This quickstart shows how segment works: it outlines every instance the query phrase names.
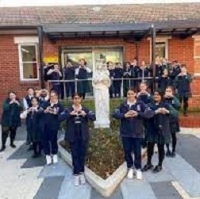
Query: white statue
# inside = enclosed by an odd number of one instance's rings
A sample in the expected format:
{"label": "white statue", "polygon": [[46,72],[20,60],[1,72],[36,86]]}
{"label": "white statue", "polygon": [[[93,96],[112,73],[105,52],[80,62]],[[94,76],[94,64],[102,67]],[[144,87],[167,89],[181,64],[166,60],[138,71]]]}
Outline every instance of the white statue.
{"label": "white statue", "polygon": [[95,106],[96,118],[95,124],[95,128],[109,128],[110,126],[110,122],[109,115],[110,111],[109,100],[109,88],[111,84],[111,81],[109,76],[109,72],[107,69],[106,65],[102,64],[98,64],[97,69],[94,74],[92,82],[92,84],[94,88]]}

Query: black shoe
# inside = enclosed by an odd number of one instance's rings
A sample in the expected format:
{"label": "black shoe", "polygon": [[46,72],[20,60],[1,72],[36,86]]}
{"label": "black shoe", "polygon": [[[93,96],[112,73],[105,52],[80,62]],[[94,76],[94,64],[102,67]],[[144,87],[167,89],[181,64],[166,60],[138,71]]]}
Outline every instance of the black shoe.
{"label": "black shoe", "polygon": [[171,157],[171,151],[168,150],[166,153],[167,158],[168,157]]}
{"label": "black shoe", "polygon": [[147,164],[142,168],[142,172],[145,172],[149,170],[153,169],[153,165],[149,165]]}
{"label": "black shoe", "polygon": [[162,169],[162,167],[160,166],[156,166],[152,171],[153,173],[157,173],[161,171]]}
{"label": "black shoe", "polygon": [[174,151],[171,153],[171,157],[175,157],[176,155],[175,151]]}
{"label": "black shoe", "polygon": [[2,146],[0,150],[0,152],[2,152],[7,148],[4,146]]}
{"label": "black shoe", "polygon": [[32,156],[32,158],[38,158],[39,156],[40,155],[36,153],[35,155],[35,152]]}
{"label": "black shoe", "polygon": [[16,145],[12,143],[10,145],[12,148],[16,148]]}
{"label": "black shoe", "polygon": [[30,145],[27,151],[29,151],[33,150],[33,145]]}

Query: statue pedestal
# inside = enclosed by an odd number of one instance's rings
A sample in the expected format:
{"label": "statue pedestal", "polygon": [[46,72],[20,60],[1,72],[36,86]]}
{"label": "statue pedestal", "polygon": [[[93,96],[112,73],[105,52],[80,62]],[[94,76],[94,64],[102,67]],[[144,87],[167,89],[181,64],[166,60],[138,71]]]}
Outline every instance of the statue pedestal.
{"label": "statue pedestal", "polygon": [[99,128],[110,128],[110,121],[103,122],[95,121],[94,124],[94,128],[98,129]]}

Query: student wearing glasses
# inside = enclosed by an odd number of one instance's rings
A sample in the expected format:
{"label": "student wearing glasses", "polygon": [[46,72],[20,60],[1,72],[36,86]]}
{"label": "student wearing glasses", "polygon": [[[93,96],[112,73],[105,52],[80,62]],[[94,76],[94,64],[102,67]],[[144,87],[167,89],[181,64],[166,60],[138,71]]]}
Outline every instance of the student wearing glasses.
{"label": "student wearing glasses", "polygon": [[47,165],[51,164],[53,160],[53,163],[57,163],[58,162],[57,151],[58,153],[57,135],[59,127],[58,115],[63,111],[63,107],[61,103],[60,103],[58,99],[58,95],[55,91],[51,91],[50,94],[50,99],[42,104],[41,107],[43,110],[43,125],[41,131],[42,129],[42,141],[44,153],[46,156],[46,161]]}
{"label": "student wearing glasses", "polygon": [[[141,146],[142,140],[144,136],[143,125],[143,119],[145,118],[149,118],[153,117],[154,112],[146,105],[141,101],[138,101],[136,97],[136,93],[133,89],[129,89],[127,93],[127,99],[114,111],[113,116],[115,118],[121,120],[120,131],[120,133],[124,150],[125,160],[127,164],[128,169],[127,178],[133,178],[134,172],[134,167],[136,170],[136,178],[139,180],[143,179],[142,178],[141,165],[142,160],[141,159]],[[135,159],[133,163],[132,152],[134,153]]]}
{"label": "student wearing glasses", "polygon": [[82,97],[80,94],[76,93],[72,95],[72,105],[67,108],[59,115],[59,119],[60,121],[64,121],[65,120],[67,127],[66,131],[65,138],[69,143],[70,145],[72,158],[73,166],[74,181],[74,185],[77,186],[80,184],[85,184],[86,180],[85,179],[84,172],[85,158],[86,156],[89,137],[89,131],[88,122],[91,121],[95,121],[96,119],[95,114],[87,108],[83,106],[82,107],[81,100],[82,102]]}

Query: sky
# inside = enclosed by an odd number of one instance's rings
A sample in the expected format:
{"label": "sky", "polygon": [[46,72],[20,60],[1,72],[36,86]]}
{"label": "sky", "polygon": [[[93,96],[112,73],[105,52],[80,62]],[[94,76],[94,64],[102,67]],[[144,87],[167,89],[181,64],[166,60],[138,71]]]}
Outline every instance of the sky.
{"label": "sky", "polygon": [[132,4],[151,3],[172,3],[191,2],[200,2],[200,0],[150,0],[108,0],[66,0],[0,0],[0,5],[1,7],[26,6],[43,6],[62,5],[86,5],[91,4],[95,5],[106,4]]}

